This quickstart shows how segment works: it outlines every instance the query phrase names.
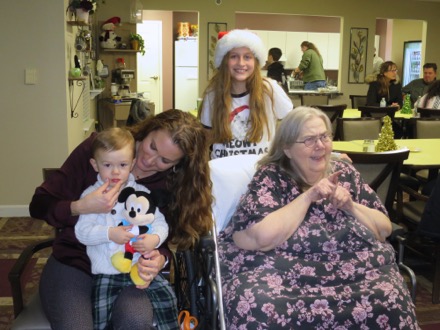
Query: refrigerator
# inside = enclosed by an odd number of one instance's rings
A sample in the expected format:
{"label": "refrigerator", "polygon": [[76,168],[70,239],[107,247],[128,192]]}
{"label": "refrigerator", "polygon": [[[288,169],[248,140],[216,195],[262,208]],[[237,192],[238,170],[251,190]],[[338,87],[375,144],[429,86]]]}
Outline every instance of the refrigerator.
{"label": "refrigerator", "polygon": [[402,86],[406,85],[413,80],[420,78],[421,70],[422,67],[421,62],[421,41],[405,41],[404,44],[403,56],[402,80]]}
{"label": "refrigerator", "polygon": [[174,108],[185,111],[190,111],[197,108],[198,90],[198,39],[183,39],[181,40],[175,41],[174,54]]}

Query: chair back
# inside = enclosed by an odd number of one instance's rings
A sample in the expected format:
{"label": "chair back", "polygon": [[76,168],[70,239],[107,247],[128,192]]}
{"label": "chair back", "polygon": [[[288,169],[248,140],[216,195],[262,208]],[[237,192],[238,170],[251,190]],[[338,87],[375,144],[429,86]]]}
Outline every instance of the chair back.
{"label": "chair back", "polygon": [[436,109],[424,108],[417,107],[417,111],[420,115],[421,118],[440,118],[440,109]]}
{"label": "chair back", "polygon": [[[421,139],[429,139],[440,138],[440,118],[434,118],[430,117],[432,118],[417,118],[415,122],[415,137]],[[435,110],[439,111],[440,113],[440,110]]]}
{"label": "chair back", "polygon": [[391,216],[393,214],[393,204],[394,202],[400,175],[404,160],[408,158],[410,150],[406,149],[402,149],[398,150],[385,152],[345,152],[351,159],[355,168],[359,171],[363,179],[376,192]]}
{"label": "chair back", "polygon": [[394,120],[395,114],[398,109],[397,107],[386,107],[366,106],[359,106],[358,109],[361,113],[361,117],[376,117],[381,118],[387,116]]}
{"label": "chair back", "polygon": [[351,102],[352,109],[358,109],[359,106],[365,106],[367,102],[367,96],[365,95],[349,95]]}
{"label": "chair back", "polygon": [[337,118],[338,122],[337,127],[339,131],[338,134],[339,139],[343,141],[370,139],[374,140],[378,138],[382,126],[382,122],[380,118],[363,117],[359,118]]}
{"label": "chair back", "polygon": [[314,105],[313,107],[317,108],[323,111],[329,118],[332,124],[332,128],[334,139],[335,140],[339,140],[339,132],[337,128],[337,119],[343,117],[344,111],[347,107],[347,105],[345,104],[341,104],[339,105]]}
{"label": "chair back", "polygon": [[303,106],[322,105],[328,105],[329,103],[329,95],[319,94],[302,94],[300,95],[301,101],[301,105]]}
{"label": "chair back", "polygon": [[217,232],[219,232],[225,228],[236,209],[240,198],[246,191],[247,187],[255,172],[255,165],[261,156],[253,155],[238,155],[222,158],[214,159],[209,162],[212,185],[212,192],[214,199],[212,210],[216,226]]}

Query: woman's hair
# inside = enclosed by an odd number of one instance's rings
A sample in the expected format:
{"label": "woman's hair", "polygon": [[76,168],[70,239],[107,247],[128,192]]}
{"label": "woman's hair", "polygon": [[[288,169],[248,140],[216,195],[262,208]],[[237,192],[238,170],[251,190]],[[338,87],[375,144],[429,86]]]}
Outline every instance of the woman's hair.
{"label": "woman's hair", "polygon": [[92,146],[92,154],[95,159],[97,150],[103,150],[107,152],[120,150],[125,147],[129,145],[132,150],[132,155],[134,159],[136,151],[135,141],[132,134],[127,129],[123,128],[116,127],[112,127],[98,133],[93,141]]}
{"label": "woman's hair", "polygon": [[317,47],[312,43],[307,41],[303,41],[301,44],[301,47],[308,47],[306,48],[314,50],[320,57],[322,57]]}
{"label": "woman's hair", "polygon": [[169,171],[168,182],[168,188],[172,195],[172,201],[168,207],[167,220],[169,224],[171,243],[176,244],[179,248],[184,249],[192,247],[201,236],[207,234],[212,228],[212,216],[211,212],[212,196],[212,184],[210,179],[209,162],[209,147],[203,127],[196,117],[180,110],[171,109],[149,118],[129,128],[136,141],[142,141],[151,131],[163,130],[169,133],[173,141],[182,151],[184,156],[174,168]]}
{"label": "woman's hair", "polygon": [[431,85],[428,90],[427,94],[424,100],[424,103],[422,107],[426,107],[429,100],[434,97],[436,96],[440,96],[440,80],[435,80]]}
{"label": "woman's hair", "polygon": [[278,165],[294,179],[300,187],[305,188],[309,187],[301,173],[297,164],[299,160],[294,158],[289,159],[284,152],[284,150],[290,148],[298,139],[301,133],[302,128],[306,122],[314,118],[321,118],[324,122],[328,133],[332,134],[332,126],[329,118],[325,113],[318,109],[310,107],[301,106],[288,113],[279,126],[272,141],[268,152],[258,163],[258,168],[264,165],[273,163]]}
{"label": "woman's hair", "polygon": [[377,75],[377,81],[379,84],[378,94],[383,97],[388,97],[389,88],[389,84],[390,82],[387,77],[384,76],[386,72],[397,68],[396,64],[394,62],[390,61],[386,61],[381,64],[381,65],[379,73]]}
{"label": "woman's hair", "polygon": [[[229,117],[232,105],[232,99],[231,95],[232,81],[228,65],[229,52],[224,56],[219,68],[214,75],[205,91],[204,96],[208,93],[212,91],[214,95],[212,114],[212,127],[211,131],[212,137],[212,143],[225,143],[232,140],[232,132]],[[265,107],[265,96],[267,95],[273,104],[273,91],[268,83],[262,77],[259,68],[259,63],[258,58],[254,56],[255,62],[255,69],[246,82],[246,88],[250,94],[249,98],[250,118],[251,126],[245,138],[251,142],[257,142],[261,141],[264,131],[264,127],[266,127],[270,139],[271,133],[269,129],[268,120]],[[199,109],[198,116],[200,120],[202,105]],[[203,97],[204,100],[208,99]]]}

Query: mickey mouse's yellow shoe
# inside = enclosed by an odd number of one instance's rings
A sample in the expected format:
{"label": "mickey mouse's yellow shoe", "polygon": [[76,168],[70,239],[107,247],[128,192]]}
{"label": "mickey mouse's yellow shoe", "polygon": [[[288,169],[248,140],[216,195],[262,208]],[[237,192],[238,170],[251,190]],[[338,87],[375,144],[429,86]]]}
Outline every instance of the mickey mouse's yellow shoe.
{"label": "mickey mouse's yellow shoe", "polygon": [[132,264],[132,260],[124,258],[124,253],[122,252],[116,252],[111,258],[112,265],[113,265],[115,269],[122,273],[129,273],[131,269]]}
{"label": "mickey mouse's yellow shoe", "polygon": [[138,266],[137,263],[135,264],[134,264],[130,272],[130,277],[132,281],[135,285],[143,285],[147,283],[139,276],[138,270]]}

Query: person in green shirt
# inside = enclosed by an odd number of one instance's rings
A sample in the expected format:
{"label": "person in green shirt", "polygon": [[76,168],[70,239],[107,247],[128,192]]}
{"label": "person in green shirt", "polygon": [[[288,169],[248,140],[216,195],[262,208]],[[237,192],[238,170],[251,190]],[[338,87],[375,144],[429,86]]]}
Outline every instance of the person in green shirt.
{"label": "person in green shirt", "polygon": [[326,87],[325,73],[323,66],[323,59],[319,51],[316,46],[312,43],[304,40],[301,44],[301,50],[303,51],[303,55],[300,63],[298,67],[293,71],[293,75],[296,75],[301,72],[303,76],[304,86],[304,90],[316,90],[322,87]]}

